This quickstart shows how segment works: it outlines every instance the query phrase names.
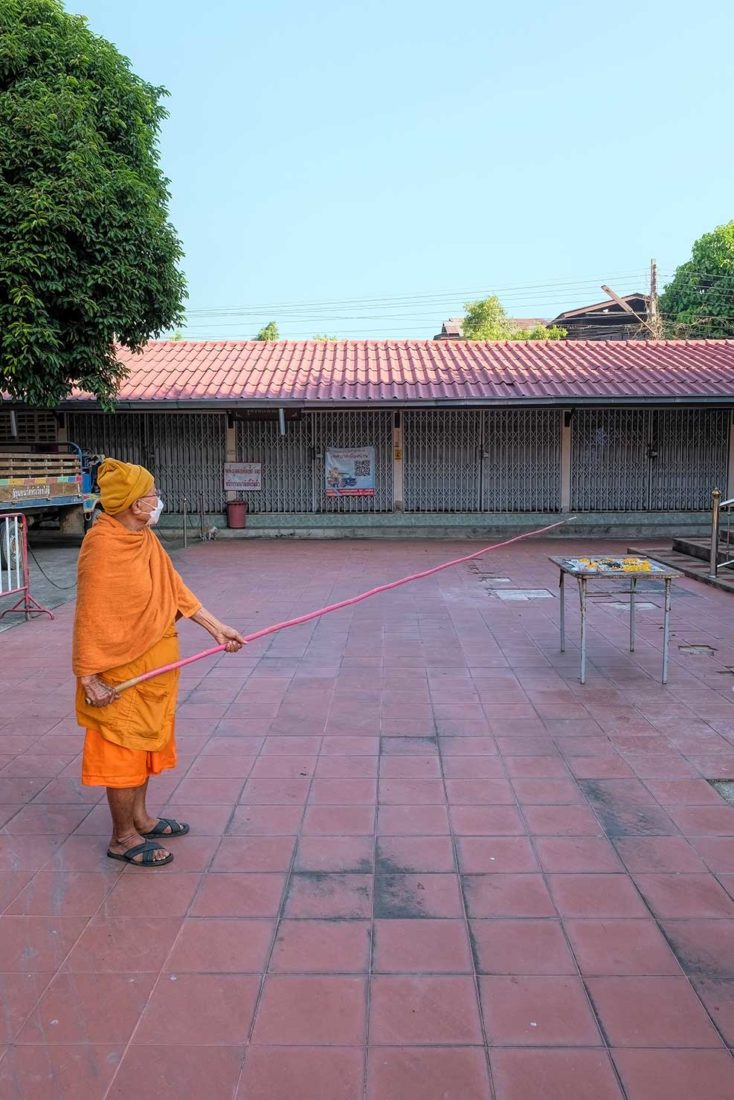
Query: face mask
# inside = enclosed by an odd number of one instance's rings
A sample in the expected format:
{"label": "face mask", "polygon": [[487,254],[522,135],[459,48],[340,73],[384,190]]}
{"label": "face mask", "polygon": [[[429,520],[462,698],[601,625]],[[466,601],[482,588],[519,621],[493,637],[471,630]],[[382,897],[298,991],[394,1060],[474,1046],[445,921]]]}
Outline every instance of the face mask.
{"label": "face mask", "polygon": [[153,526],[157,524],[164,507],[164,503],[161,498],[157,498],[157,505],[149,514],[149,525]]}

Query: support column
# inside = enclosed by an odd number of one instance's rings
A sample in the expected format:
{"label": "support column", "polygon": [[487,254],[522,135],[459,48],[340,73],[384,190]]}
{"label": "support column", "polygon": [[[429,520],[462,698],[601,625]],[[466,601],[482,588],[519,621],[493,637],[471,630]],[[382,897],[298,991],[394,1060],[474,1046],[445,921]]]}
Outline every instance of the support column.
{"label": "support column", "polygon": [[404,478],[402,413],[398,411],[394,413],[393,421],[392,440],[393,484],[393,512],[402,512],[404,508]]}
{"label": "support column", "polygon": [[734,410],[730,417],[729,432],[728,465],[728,471],[726,499],[731,499],[734,495]]}
{"label": "support column", "polygon": [[563,415],[561,433],[561,454],[560,458],[561,466],[561,511],[566,513],[571,511],[571,474],[572,452],[572,410],[563,410]]}
{"label": "support column", "polygon": [[[232,417],[228,417],[227,422],[225,445],[225,462],[230,463],[237,461],[236,440],[236,422]],[[237,493],[229,490],[225,495],[227,500],[237,500]]]}

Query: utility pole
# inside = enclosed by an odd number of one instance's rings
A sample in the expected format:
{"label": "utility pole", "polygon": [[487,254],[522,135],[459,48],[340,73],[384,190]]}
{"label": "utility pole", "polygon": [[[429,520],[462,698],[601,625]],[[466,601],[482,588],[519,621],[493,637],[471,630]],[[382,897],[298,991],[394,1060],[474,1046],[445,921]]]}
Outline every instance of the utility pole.
{"label": "utility pole", "polygon": [[655,260],[651,258],[650,265],[650,284],[648,313],[649,327],[654,339],[661,339],[663,335],[663,328],[658,309],[657,276],[657,265]]}
{"label": "utility pole", "polygon": [[[652,312],[652,294],[651,297],[651,303],[648,309],[648,319],[635,312],[630,305],[608,286],[603,284],[601,288],[620,308],[637,319],[641,326],[647,329],[653,339],[660,339],[660,326],[658,320],[656,299],[654,318]],[[652,268],[655,264],[655,261],[651,261],[651,277],[652,275]]]}

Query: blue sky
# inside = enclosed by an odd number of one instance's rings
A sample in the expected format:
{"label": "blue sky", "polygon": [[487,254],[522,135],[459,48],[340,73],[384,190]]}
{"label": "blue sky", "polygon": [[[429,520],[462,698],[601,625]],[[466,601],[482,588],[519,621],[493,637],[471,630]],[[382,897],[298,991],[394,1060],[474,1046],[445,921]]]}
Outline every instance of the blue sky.
{"label": "blue sky", "polygon": [[172,184],[172,219],[184,243],[190,294],[187,336],[245,338],[272,318],[291,339],[326,332],[346,337],[429,337],[468,300],[496,291],[512,315],[546,317],[602,297],[599,284],[607,281],[621,293],[645,288],[649,259],[656,257],[663,277],[686,259],[696,236],[733,217],[734,147],[731,140],[732,85],[730,55],[734,18],[731,0],[645,0],[631,7],[590,4],[587,0],[515,0],[511,5],[475,0],[448,5],[430,0],[310,0],[68,0],[67,9],[88,16],[92,29],[115,42],[139,74],[172,92],[162,144],[163,167]]}

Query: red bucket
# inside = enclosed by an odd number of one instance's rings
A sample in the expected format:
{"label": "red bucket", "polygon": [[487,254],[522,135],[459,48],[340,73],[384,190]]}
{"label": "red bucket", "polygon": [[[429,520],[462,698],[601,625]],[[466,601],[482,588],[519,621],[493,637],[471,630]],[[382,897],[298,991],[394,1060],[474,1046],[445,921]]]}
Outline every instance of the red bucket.
{"label": "red bucket", "polygon": [[246,525],[246,520],[247,506],[246,502],[236,501],[231,501],[227,503],[227,524],[229,529],[244,529]]}

